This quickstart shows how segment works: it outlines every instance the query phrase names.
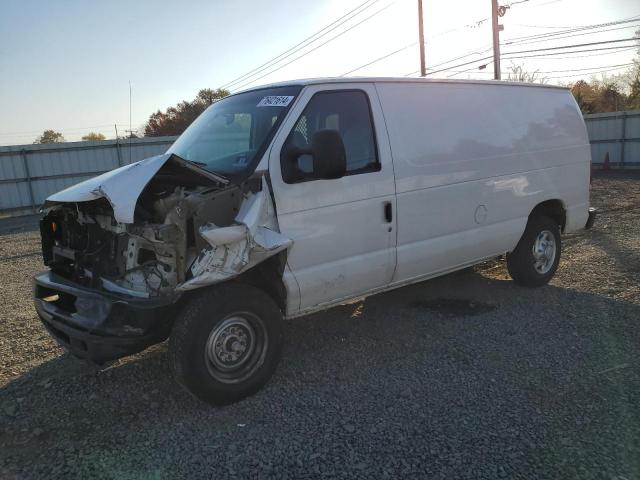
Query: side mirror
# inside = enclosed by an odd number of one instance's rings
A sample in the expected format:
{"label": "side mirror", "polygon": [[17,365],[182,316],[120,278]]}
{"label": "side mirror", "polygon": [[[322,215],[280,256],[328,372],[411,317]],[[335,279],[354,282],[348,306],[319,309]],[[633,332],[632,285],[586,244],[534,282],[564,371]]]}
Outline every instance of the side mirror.
{"label": "side mirror", "polygon": [[344,144],[340,133],[336,130],[327,129],[318,131],[312,136],[311,148],[311,152],[313,160],[313,173],[315,178],[324,179],[335,179],[343,177],[346,173],[346,154]]}
{"label": "side mirror", "polygon": [[335,179],[343,177],[346,173],[346,157],[345,148],[340,133],[335,130],[320,130],[313,135],[310,148],[301,148],[295,145],[290,145],[283,150],[281,157],[283,172],[283,179],[288,183],[293,183],[307,179]]}

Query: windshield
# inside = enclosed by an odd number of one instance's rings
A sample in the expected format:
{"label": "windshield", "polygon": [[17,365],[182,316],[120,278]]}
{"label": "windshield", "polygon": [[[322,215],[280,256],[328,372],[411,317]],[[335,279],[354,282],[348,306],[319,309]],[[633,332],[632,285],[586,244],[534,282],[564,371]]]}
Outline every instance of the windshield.
{"label": "windshield", "polygon": [[249,175],[253,170],[299,91],[302,87],[279,87],[258,90],[231,96],[214,103],[194,121],[174,143],[166,153],[172,153],[186,160],[197,163],[206,169],[229,178]]}

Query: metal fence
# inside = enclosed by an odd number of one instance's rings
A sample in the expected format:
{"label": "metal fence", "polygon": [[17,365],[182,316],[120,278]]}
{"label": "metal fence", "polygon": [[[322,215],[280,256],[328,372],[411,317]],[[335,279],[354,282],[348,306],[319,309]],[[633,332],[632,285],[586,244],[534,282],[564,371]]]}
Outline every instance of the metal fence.
{"label": "metal fence", "polygon": [[0,147],[0,216],[13,216],[34,213],[47,197],[56,192],[87,179],[118,167],[152,156],[164,153],[177,137],[149,137],[147,138],[53,144],[12,146]]}
{"label": "metal fence", "polygon": [[[84,180],[126,164],[165,152],[177,137],[151,137],[147,138],[93,142],[78,142],[58,144],[9,146],[0,148],[0,216],[10,216],[34,213],[49,195]],[[599,165],[604,164],[608,154],[611,167],[623,167],[640,166],[640,110],[632,111],[585,115],[592,151],[592,163]]]}
{"label": "metal fence", "polygon": [[610,166],[621,167],[640,167],[640,110],[607,113],[584,115],[590,141],[593,164],[604,164],[607,157]]}

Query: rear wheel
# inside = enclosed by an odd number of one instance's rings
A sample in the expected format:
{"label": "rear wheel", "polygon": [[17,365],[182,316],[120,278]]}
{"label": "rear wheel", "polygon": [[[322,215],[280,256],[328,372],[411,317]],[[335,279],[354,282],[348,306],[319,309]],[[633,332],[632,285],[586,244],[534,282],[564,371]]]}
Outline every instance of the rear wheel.
{"label": "rear wheel", "polygon": [[537,216],[530,218],[524,233],[514,251],[507,255],[507,265],[510,276],[518,284],[529,287],[537,287],[547,284],[556,272],[560,260],[561,248],[560,230],[558,224],[551,218],[544,216]]}
{"label": "rear wheel", "polygon": [[169,353],[175,378],[197,397],[209,403],[220,404],[232,403],[256,392],[269,380],[275,369],[280,356],[282,344],[282,314],[272,299],[259,289],[248,285],[231,283],[197,291],[183,309],[175,323],[169,344]]}

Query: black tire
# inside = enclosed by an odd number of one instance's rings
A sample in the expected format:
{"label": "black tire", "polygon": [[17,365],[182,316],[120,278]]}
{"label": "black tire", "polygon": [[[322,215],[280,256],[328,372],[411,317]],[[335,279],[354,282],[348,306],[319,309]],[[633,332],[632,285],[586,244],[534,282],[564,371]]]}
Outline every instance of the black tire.
{"label": "black tire", "polygon": [[272,299],[264,292],[252,286],[239,283],[228,283],[194,292],[178,315],[169,342],[169,358],[176,380],[198,398],[206,402],[221,405],[229,404],[253,394],[265,385],[275,370],[281,354],[283,333],[282,313]]}
{"label": "black tire", "polygon": [[[536,216],[529,219],[525,231],[515,249],[507,255],[507,265],[510,276],[517,284],[527,287],[538,287],[547,284],[555,274],[559,263],[561,252],[561,241],[559,225],[551,218],[544,216]],[[544,249],[545,253],[536,259],[533,252],[536,241],[540,236],[542,242],[536,245],[549,245],[551,242],[544,242],[548,235],[543,232],[548,232],[553,238],[554,243],[553,247],[554,251],[553,260],[550,260],[550,250]]]}

